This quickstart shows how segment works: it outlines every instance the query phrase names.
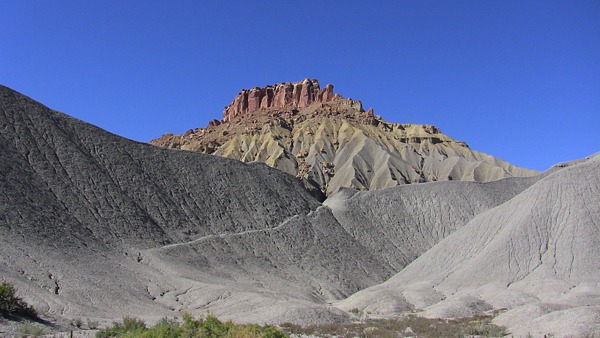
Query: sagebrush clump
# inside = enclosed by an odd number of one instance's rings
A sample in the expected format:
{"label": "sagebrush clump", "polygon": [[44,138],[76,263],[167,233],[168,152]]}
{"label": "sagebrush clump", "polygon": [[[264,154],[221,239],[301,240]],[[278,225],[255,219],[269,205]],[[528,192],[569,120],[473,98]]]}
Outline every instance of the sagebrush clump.
{"label": "sagebrush clump", "polygon": [[12,285],[7,282],[2,282],[0,285],[0,313],[2,316],[13,315],[18,315],[33,318],[37,318],[37,313],[35,309],[20,298],[21,297],[16,296],[16,289]]}
{"label": "sagebrush clump", "polygon": [[368,319],[364,321],[348,323],[333,323],[317,325],[311,325],[304,327],[296,324],[288,323],[281,324],[282,329],[287,333],[300,336],[312,335],[317,336],[346,338],[357,337],[379,338],[398,337],[466,337],[474,336],[489,337],[501,337],[508,334],[506,327],[497,326],[492,323],[493,316],[479,316],[456,319],[446,319],[426,318],[412,315],[399,318],[387,319]]}
{"label": "sagebrush clump", "polygon": [[112,327],[97,332],[96,337],[100,338],[119,337],[129,337],[133,338],[144,337],[163,337],[167,338],[190,337],[215,338],[219,337],[238,338],[283,338],[288,336],[276,328],[269,326],[261,326],[254,324],[235,324],[231,321],[227,322],[220,321],[216,316],[209,314],[206,318],[196,319],[190,313],[183,313],[183,324],[174,319],[164,318],[151,328],[146,327],[145,323],[139,319],[128,317],[124,317],[122,323],[115,322]]}

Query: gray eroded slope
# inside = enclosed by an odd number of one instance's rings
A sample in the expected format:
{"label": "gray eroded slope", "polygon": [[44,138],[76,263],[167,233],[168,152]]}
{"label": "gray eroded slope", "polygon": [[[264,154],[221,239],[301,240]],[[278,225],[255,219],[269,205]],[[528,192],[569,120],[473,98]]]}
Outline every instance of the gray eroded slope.
{"label": "gray eroded slope", "polygon": [[[66,316],[93,316],[114,318],[126,313],[161,316],[186,308],[201,311],[212,309],[231,318],[258,321],[288,321],[307,316],[317,321],[338,318],[336,311],[323,308],[324,300],[342,297],[381,280],[392,272],[379,266],[371,254],[346,234],[329,211],[307,193],[299,180],[261,164],[247,164],[224,158],[181,151],[162,149],[122,138],[48,108],[5,87],[0,87],[0,269],[2,278],[15,283],[38,308]],[[194,289],[207,296],[220,292],[219,301],[201,302],[188,296]],[[244,298],[246,306],[238,304]]]}
{"label": "gray eroded slope", "polygon": [[600,330],[600,213],[598,201],[600,194],[600,155],[595,155],[584,161],[580,161],[551,173],[507,202],[476,216],[466,225],[439,243],[385,283],[359,292],[338,305],[342,308],[356,308],[383,313],[391,313],[406,310],[422,309],[427,316],[453,317],[480,314],[493,309],[509,309],[497,319],[498,324],[506,325],[517,335],[531,334],[586,335]]}
{"label": "gray eroded slope", "polygon": [[377,253],[383,264],[397,272],[457,229],[464,225],[476,215],[508,200],[537,181],[541,176],[527,178],[511,178],[488,183],[470,182],[438,182],[399,186],[382,190],[368,191],[343,190],[327,199],[324,204],[330,207],[340,224],[362,245]]}

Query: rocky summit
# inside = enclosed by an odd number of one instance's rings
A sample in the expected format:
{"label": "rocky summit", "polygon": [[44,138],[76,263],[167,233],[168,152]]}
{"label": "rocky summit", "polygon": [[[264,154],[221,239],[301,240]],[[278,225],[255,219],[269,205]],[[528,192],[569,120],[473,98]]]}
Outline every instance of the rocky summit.
{"label": "rocky summit", "polygon": [[333,86],[329,84],[321,91],[318,80],[314,79],[312,80],[306,79],[302,81],[294,83],[286,82],[262,88],[256,87],[250,90],[242,90],[236,97],[230,105],[225,107],[223,114],[223,121],[229,121],[242,114],[255,111],[261,108],[265,109],[270,108],[280,109],[291,106],[297,108],[305,108],[309,106],[313,103],[319,103],[328,102],[334,100],[342,99],[341,95],[333,93]]}
{"label": "rocky summit", "polygon": [[157,146],[202,152],[231,158],[246,162],[258,161],[303,179],[329,196],[344,187],[362,190],[371,190],[392,187],[398,185],[424,182],[457,180],[486,182],[514,176],[521,177],[535,175],[536,171],[520,168],[504,161],[471,149],[465,142],[458,141],[444,134],[434,125],[406,124],[385,121],[371,109],[365,111],[361,102],[334,93],[332,84],[327,84],[323,90],[317,80],[306,79],[294,83],[286,82],[268,86],[242,90],[224,110],[221,120],[213,120],[204,128],[189,129],[186,133],[177,135],[167,133],[149,143]]}

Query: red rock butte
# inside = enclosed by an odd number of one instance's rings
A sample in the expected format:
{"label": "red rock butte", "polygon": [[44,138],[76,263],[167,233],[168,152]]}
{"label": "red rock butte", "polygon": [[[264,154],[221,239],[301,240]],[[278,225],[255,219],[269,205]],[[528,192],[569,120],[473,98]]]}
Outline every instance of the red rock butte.
{"label": "red rock butte", "polygon": [[289,82],[285,82],[274,85],[270,85],[263,88],[255,87],[249,90],[243,89],[234,99],[231,104],[224,108],[223,117],[223,122],[227,122],[240,115],[260,109],[289,107],[304,108],[314,103],[322,103],[342,99],[342,96],[333,92],[333,85],[329,84],[322,90],[317,79],[305,79],[302,81],[293,83]]}

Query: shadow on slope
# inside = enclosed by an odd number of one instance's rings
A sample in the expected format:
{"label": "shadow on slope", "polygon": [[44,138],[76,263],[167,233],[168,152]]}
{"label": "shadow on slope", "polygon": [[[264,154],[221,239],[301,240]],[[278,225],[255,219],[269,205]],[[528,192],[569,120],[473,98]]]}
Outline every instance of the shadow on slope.
{"label": "shadow on slope", "polygon": [[488,183],[470,182],[438,182],[407,185],[372,191],[359,191],[345,189],[327,199],[324,204],[330,208],[338,221],[357,241],[372,252],[376,252],[381,261],[393,271],[400,271],[408,264],[453,232],[466,224],[478,214],[505,202],[539,180],[542,176],[525,178],[510,178]]}
{"label": "shadow on slope", "polygon": [[[311,197],[298,179],[263,165],[249,165],[225,158],[174,150],[166,150],[122,138],[48,108],[5,87],[0,87],[0,255],[0,270],[2,278],[14,283],[39,310],[61,315],[116,318],[125,313],[162,317],[184,307],[205,311],[212,306],[184,296],[193,289],[204,290],[218,289],[247,298],[254,315],[247,319],[255,321],[291,320],[284,305],[294,305],[297,318],[302,319],[304,309],[309,320],[341,320],[337,309],[329,310],[322,305],[325,299],[338,298],[380,281],[391,272],[375,264],[371,254],[347,236],[327,209],[318,210],[320,203]],[[225,303],[231,310],[240,300],[232,297]],[[263,309],[265,316],[256,315]]]}

